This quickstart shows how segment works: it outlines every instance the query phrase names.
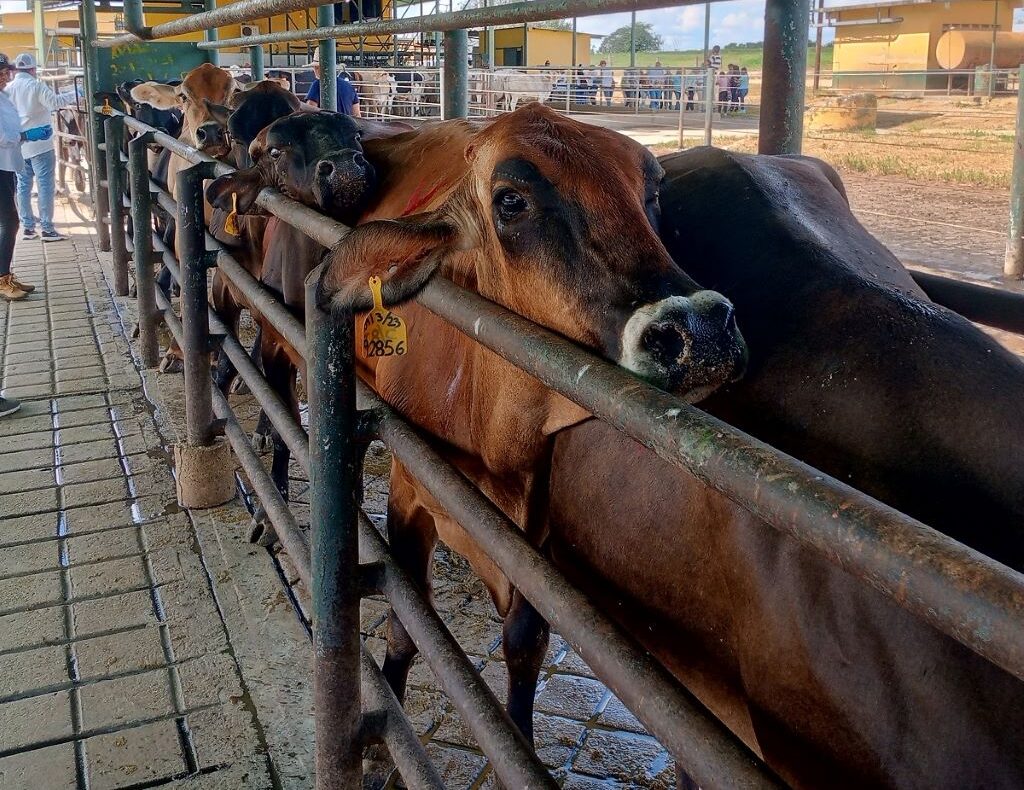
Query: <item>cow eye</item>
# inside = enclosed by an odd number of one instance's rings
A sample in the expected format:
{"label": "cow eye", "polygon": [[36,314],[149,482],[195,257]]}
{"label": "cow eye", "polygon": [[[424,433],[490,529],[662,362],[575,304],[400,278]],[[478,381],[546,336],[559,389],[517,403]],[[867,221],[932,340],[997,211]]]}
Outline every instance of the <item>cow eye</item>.
{"label": "cow eye", "polygon": [[268,153],[271,158],[275,160],[281,156],[282,152],[280,149],[275,147],[270,149]]}
{"label": "cow eye", "polygon": [[510,222],[520,217],[528,209],[528,204],[525,198],[517,192],[511,189],[503,189],[496,194],[494,198],[494,204],[500,219],[504,222]]}

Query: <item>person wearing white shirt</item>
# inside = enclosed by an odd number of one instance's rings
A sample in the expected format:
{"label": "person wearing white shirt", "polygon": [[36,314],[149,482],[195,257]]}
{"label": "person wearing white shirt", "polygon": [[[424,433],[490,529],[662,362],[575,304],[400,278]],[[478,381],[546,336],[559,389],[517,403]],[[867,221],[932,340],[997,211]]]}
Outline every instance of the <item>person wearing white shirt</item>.
{"label": "person wearing white shirt", "polygon": [[[12,102],[2,91],[14,73],[7,55],[0,54],[0,297],[9,301],[21,300],[34,290],[33,286],[19,282],[11,271],[13,255],[19,223],[15,200],[16,175],[24,165],[20,149],[21,139],[21,126],[19,116]],[[17,400],[0,396],[0,418],[20,410],[20,404]]]}
{"label": "person wearing white shirt", "polygon": [[17,203],[23,229],[23,239],[35,239],[37,219],[32,212],[31,197],[33,178],[38,179],[38,192],[39,224],[43,242],[58,241],[67,238],[57,232],[53,224],[56,156],[53,139],[52,113],[60,108],[76,104],[75,93],[58,94],[36,77],[36,62],[34,56],[24,52],[15,59],[16,76],[5,90],[19,112],[25,142],[21,146],[26,165],[18,176]]}

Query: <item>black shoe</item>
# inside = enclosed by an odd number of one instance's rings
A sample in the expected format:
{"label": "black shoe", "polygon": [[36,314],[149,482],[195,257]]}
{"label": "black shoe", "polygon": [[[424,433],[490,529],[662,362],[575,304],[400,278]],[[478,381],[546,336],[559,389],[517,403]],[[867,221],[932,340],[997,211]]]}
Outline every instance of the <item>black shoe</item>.
{"label": "black shoe", "polygon": [[68,237],[65,236],[56,231],[42,231],[41,237],[43,242],[53,242],[66,240]]}
{"label": "black shoe", "polygon": [[34,240],[39,238],[39,234],[33,229],[26,229],[23,231],[22,238],[24,240]]}
{"label": "black shoe", "polygon": [[13,398],[7,398],[0,396],[0,418],[17,412],[21,407],[21,403]]}

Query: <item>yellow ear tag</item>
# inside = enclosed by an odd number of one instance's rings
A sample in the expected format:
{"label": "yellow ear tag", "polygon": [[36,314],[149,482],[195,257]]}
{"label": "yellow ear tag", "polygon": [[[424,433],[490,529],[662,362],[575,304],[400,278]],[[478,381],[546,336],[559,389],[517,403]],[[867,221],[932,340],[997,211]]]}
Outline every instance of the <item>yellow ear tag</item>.
{"label": "yellow ear tag", "polygon": [[113,115],[113,109],[109,103],[109,98],[105,98],[103,107],[101,109],[101,113],[105,115]]}
{"label": "yellow ear tag", "polygon": [[365,358],[399,356],[406,354],[408,350],[407,331],[404,321],[396,314],[382,305],[381,282],[379,277],[373,276],[368,280],[373,299],[373,307],[362,324],[362,344],[363,354]]}
{"label": "yellow ear tag", "polygon": [[224,226],[225,233],[237,237],[240,233],[237,221],[237,193],[232,193],[232,208],[225,221]]}

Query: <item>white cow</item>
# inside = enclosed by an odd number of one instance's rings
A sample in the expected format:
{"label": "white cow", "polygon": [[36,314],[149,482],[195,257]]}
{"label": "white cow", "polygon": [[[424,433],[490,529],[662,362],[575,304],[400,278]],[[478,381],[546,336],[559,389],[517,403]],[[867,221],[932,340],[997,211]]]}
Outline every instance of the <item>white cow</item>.
{"label": "white cow", "polygon": [[393,76],[385,71],[358,71],[352,73],[352,80],[358,91],[360,98],[360,104],[364,115],[374,114],[382,118],[392,114],[393,104],[396,93],[396,82]]}
{"label": "white cow", "polygon": [[554,76],[550,74],[530,74],[514,71],[495,72],[492,80],[496,94],[499,100],[504,102],[504,107],[510,111],[514,111],[520,101],[526,98],[534,98],[544,104],[551,95],[554,84]]}
{"label": "white cow", "polygon": [[401,71],[399,72],[391,72],[391,76],[395,82],[395,104],[406,104],[409,108],[409,118],[418,116],[421,102],[425,92],[425,75],[417,71]]}

